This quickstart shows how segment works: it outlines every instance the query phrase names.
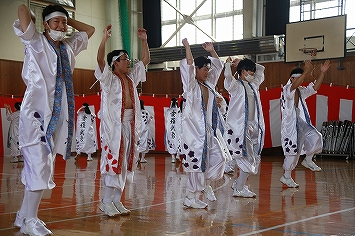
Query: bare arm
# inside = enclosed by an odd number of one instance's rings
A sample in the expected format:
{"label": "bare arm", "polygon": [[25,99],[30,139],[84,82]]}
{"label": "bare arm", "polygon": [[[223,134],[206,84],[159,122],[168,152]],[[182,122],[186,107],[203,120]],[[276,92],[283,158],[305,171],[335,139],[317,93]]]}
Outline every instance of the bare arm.
{"label": "bare arm", "polygon": [[103,72],[105,65],[105,53],[106,43],[108,39],[111,35],[111,30],[112,26],[111,24],[107,26],[106,26],[103,32],[104,33],[100,44],[98,49],[97,56],[97,62],[99,67],[101,71],[102,72]]}
{"label": "bare arm", "polygon": [[150,63],[150,55],[149,46],[148,46],[146,30],[142,28],[139,28],[138,31],[138,36],[140,40],[141,38],[142,44],[142,59],[141,59],[144,65],[145,66]]}
{"label": "bare arm", "polygon": [[30,12],[27,6],[23,4],[18,7],[18,18],[20,22],[21,27],[23,32],[25,32],[28,27],[29,23],[30,25],[31,17]]}
{"label": "bare arm", "polygon": [[323,65],[322,63],[321,65],[321,69],[320,67],[321,72],[313,87],[315,91],[319,90],[320,87],[323,81],[325,74],[325,73],[328,69],[330,66],[330,60],[326,60]]}
{"label": "bare arm", "polygon": [[296,89],[303,83],[307,76],[309,76],[312,70],[313,65],[311,61],[310,60],[306,60],[308,61],[305,61],[305,65],[303,74],[300,77],[296,78],[295,79],[292,83],[292,85],[290,89],[292,91]]}
{"label": "bare arm", "polygon": [[220,58],[219,57],[215,50],[214,51],[214,47],[212,43],[210,42],[205,42],[202,46],[206,51],[210,53],[212,57],[216,58]]}
{"label": "bare arm", "polygon": [[185,38],[182,40],[182,44],[184,45],[186,53],[186,57],[187,63],[188,65],[192,65],[193,63],[193,56],[191,51],[190,46],[188,42],[187,38]]}
{"label": "bare arm", "polygon": [[68,18],[67,20],[67,24],[75,29],[79,31],[83,31],[87,33],[89,39],[94,33],[95,31],[95,28],[92,26],[76,20],[71,18]]}

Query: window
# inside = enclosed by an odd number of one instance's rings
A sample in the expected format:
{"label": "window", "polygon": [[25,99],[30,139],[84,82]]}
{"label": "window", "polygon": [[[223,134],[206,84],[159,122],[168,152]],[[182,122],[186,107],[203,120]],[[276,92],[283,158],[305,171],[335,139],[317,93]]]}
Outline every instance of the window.
{"label": "window", "polygon": [[222,5],[220,0],[217,5],[217,0],[161,0],[162,38],[163,46],[168,47],[181,46],[181,40],[184,38],[188,38],[190,44],[200,44],[207,41],[225,41],[238,40],[243,38],[243,0],[224,0]]}

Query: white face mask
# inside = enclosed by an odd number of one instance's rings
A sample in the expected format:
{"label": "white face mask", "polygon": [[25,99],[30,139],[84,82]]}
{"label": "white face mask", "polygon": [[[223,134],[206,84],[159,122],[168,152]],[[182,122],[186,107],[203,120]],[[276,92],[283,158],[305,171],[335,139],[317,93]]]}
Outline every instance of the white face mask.
{"label": "white face mask", "polygon": [[49,32],[48,33],[51,38],[55,41],[62,41],[65,37],[66,36],[66,32],[54,30],[50,28],[47,22],[48,29],[49,27]]}
{"label": "white face mask", "polygon": [[249,82],[250,82],[254,79],[254,75],[247,74],[247,76],[245,76],[245,79]]}
{"label": "white face mask", "polygon": [[55,41],[61,41],[65,38],[66,34],[66,32],[54,30],[52,29],[50,29],[49,34],[50,37]]}

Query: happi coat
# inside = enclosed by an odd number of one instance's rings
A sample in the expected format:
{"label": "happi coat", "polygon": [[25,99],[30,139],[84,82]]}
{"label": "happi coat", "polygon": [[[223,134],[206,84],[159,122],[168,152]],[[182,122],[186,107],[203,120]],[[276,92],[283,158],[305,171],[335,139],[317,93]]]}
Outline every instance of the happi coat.
{"label": "happi coat", "polygon": [[91,154],[97,151],[98,147],[97,137],[96,124],[96,117],[93,113],[87,114],[83,108],[80,108],[77,113],[76,132],[76,150],[77,154],[83,153],[90,154]]}
{"label": "happi coat", "polygon": [[7,120],[10,121],[10,124],[8,132],[7,147],[10,148],[11,152],[11,156],[15,157],[21,155],[21,152],[19,146],[19,135],[18,131],[19,125],[19,121],[20,111],[18,110],[16,111],[11,113],[7,115]]}
{"label": "happi coat", "polygon": [[[213,131],[211,126],[212,122],[212,116],[211,112],[215,95],[209,88],[208,91],[209,94],[207,111],[205,117],[202,105],[202,93],[200,85],[195,77],[196,72],[194,64],[188,66],[186,58],[180,61],[180,70],[183,86],[183,96],[185,100],[182,114],[181,127],[181,149],[184,171],[189,172],[205,172],[207,169],[206,165],[208,165],[207,161],[211,161],[213,157],[209,154],[212,150],[212,143]],[[212,57],[208,57],[211,61],[211,67],[205,84],[206,83],[213,91],[217,83],[223,67],[223,62],[219,59]],[[203,157],[204,145],[207,145],[208,151],[208,159]],[[222,152],[217,148],[214,153],[220,158],[223,156]],[[210,133],[206,139],[206,132]]]}
{"label": "happi coat", "polygon": [[171,107],[166,110],[164,115],[165,121],[165,144],[166,148],[170,155],[171,154],[175,154],[179,153],[181,138],[181,113],[179,108],[177,107]]}
{"label": "happi coat", "polygon": [[[226,63],[224,75],[225,75],[224,86],[230,95],[230,101],[228,106],[228,110],[226,118],[226,128],[224,135],[230,154],[240,168],[245,172],[257,174],[260,161],[260,155],[264,144],[265,128],[264,120],[261,103],[259,89],[260,85],[264,80],[264,68],[262,65],[256,64],[256,71],[254,75],[254,79],[250,82],[244,81],[239,78],[237,80],[232,73],[230,63]],[[254,148],[254,153],[247,153],[246,147],[246,130],[249,120],[247,116],[249,112],[247,109],[248,104],[247,100],[246,85],[252,88],[254,94],[255,104],[254,114],[251,114],[257,125],[257,130],[253,131],[258,133],[256,141],[254,140],[257,144]]]}
{"label": "happi coat", "polygon": [[[112,175],[120,174],[122,170],[122,162],[124,157],[120,153],[122,135],[122,105],[123,87],[119,78],[111,71],[109,66],[106,64],[103,73],[98,66],[95,71],[95,77],[100,81],[101,91],[101,102],[100,109],[98,116],[100,119],[100,132],[102,152],[101,155],[101,173]],[[130,92],[133,93],[134,101],[132,101],[133,105],[134,115],[132,127],[132,140],[133,155],[128,158],[127,167],[129,171],[132,171],[137,158],[137,145],[141,132],[141,114],[140,103],[136,87],[141,82],[146,82],[146,73],[144,65],[142,61],[139,62],[135,63],[128,75],[129,81]]]}
{"label": "happi coat", "polygon": [[150,149],[151,150],[154,150],[156,146],[154,138],[152,133],[150,130],[150,124],[153,119],[149,112],[146,110],[142,110],[142,125],[141,123],[142,131],[139,139],[138,146],[138,152],[143,153],[148,153]]}
{"label": "happi coat", "polygon": [[[48,155],[50,152],[50,147],[47,142],[46,137],[46,132],[52,115],[57,72],[57,56],[53,48],[49,43],[47,38],[43,34],[38,32],[32,20],[25,32],[22,32],[19,19],[13,23],[14,33],[18,36],[25,47],[24,51],[25,55],[22,72],[22,78],[27,87],[22,101],[19,125],[19,140],[20,148],[26,147],[40,143],[48,146]],[[57,125],[55,133],[52,137],[52,154],[54,157],[56,153],[61,154],[65,159],[68,133],[68,108],[66,90],[63,89],[62,98],[62,102],[60,118]],[[75,58],[79,53],[87,48],[88,42],[88,36],[86,32],[76,32],[70,37],[61,41],[65,44],[70,64],[71,72],[73,72],[75,65]],[[66,86],[63,81],[63,88]]]}
{"label": "happi coat", "polygon": [[281,96],[280,101],[282,120],[281,125],[281,142],[284,154],[287,155],[296,155],[302,152],[303,146],[299,146],[300,136],[299,131],[297,127],[297,109],[299,112],[299,118],[305,122],[311,127],[316,130],[316,129],[311,123],[309,116],[308,108],[305,99],[312,95],[318,93],[313,89],[314,84],[309,82],[308,86],[299,86],[298,89],[300,93],[298,107],[296,108],[294,99],[297,89],[291,90],[292,83],[291,83],[290,79],[287,84],[283,88],[281,92]]}

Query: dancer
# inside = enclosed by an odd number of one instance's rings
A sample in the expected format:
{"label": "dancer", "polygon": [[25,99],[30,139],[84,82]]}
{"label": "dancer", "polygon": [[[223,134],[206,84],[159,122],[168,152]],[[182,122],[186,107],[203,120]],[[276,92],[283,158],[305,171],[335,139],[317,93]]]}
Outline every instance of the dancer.
{"label": "dancer", "polygon": [[140,103],[142,115],[142,132],[138,142],[138,151],[140,155],[138,162],[139,163],[146,163],[147,161],[145,158],[146,153],[150,152],[148,151],[150,150],[154,150],[156,146],[154,138],[150,129],[149,125],[153,118],[145,108],[144,105],[144,101],[140,99]]}
{"label": "dancer", "polygon": [[172,160],[171,162],[174,163],[177,161],[180,161],[179,154],[179,150],[181,138],[181,114],[180,109],[178,106],[178,101],[174,96],[171,100],[170,106],[165,112],[164,119],[165,117],[165,145],[167,150],[171,156]]}
{"label": "dancer", "polygon": [[[19,141],[24,159],[24,166],[22,174],[22,179],[25,186],[24,197],[21,208],[17,213],[14,225],[21,228],[20,233],[35,235],[43,235],[52,234],[43,221],[37,218],[38,210],[44,189],[51,189],[55,187],[53,180],[54,160],[57,153],[63,155],[64,160],[70,158],[74,121],[74,97],[72,75],[75,64],[75,58],[81,51],[86,49],[89,39],[93,34],[96,28],[71,18],[66,10],[61,5],[49,5],[44,8],[42,14],[44,33],[37,32],[35,25],[35,18],[26,5],[19,5],[18,10],[18,18],[13,25],[15,33],[25,45],[25,55],[22,72],[22,77],[27,87],[22,101],[19,128],[20,132]],[[71,37],[65,38],[68,25],[76,30]]]}
{"label": "dancer", "polygon": [[[225,136],[229,150],[239,169],[239,177],[232,183],[233,192],[233,196],[238,197],[256,197],[255,193],[249,190],[246,181],[249,175],[258,173],[261,157],[260,157],[264,142],[264,138],[265,128],[260,98],[259,88],[264,79],[264,67],[246,58],[241,60],[237,58],[233,60],[229,57],[225,66],[224,77],[225,75],[224,86],[230,95],[230,99],[226,121],[226,127]],[[231,67],[236,68],[236,72],[233,75]],[[236,78],[235,74],[238,74]]]}
{"label": "dancer", "polygon": [[128,214],[131,212],[123,206],[121,199],[128,174],[132,177],[137,159],[137,142],[140,136],[141,130],[141,113],[138,95],[136,88],[140,83],[146,81],[146,74],[145,67],[150,61],[150,55],[147,40],[146,29],[138,28],[138,37],[141,41],[142,45],[142,60],[134,64],[133,68],[130,68],[130,61],[127,50],[114,50],[107,54],[107,64],[104,59],[107,40],[110,38],[112,25],[105,26],[103,37],[98,50],[97,57],[98,66],[95,72],[95,77],[100,81],[101,93],[101,108],[99,113],[100,123],[100,133],[102,145],[101,161],[101,172],[105,188],[104,192],[104,196],[98,207],[108,216],[123,215]]}
{"label": "dancer", "polygon": [[19,120],[20,112],[21,102],[15,102],[14,106],[15,110],[14,112],[13,112],[8,104],[4,104],[4,105],[6,109],[7,120],[10,121],[10,124],[8,132],[7,147],[10,148],[12,158],[10,162],[12,163],[23,162],[23,158],[21,154],[21,151],[19,147],[19,132],[18,134],[19,126]]}
{"label": "dancer", "polygon": [[218,110],[216,99],[216,94],[214,89],[217,83],[223,67],[223,63],[218,57],[212,43],[207,42],[202,45],[205,51],[209,52],[212,57],[198,57],[194,59],[187,39],[186,38],[182,40],[186,53],[186,58],[180,61],[180,70],[183,86],[183,96],[185,100],[182,116],[181,143],[182,160],[184,169],[188,176],[186,187],[187,194],[183,204],[187,207],[196,208],[206,208],[207,204],[199,199],[200,193],[203,192],[206,198],[211,201],[215,201],[216,197],[210,185],[210,180],[217,180],[223,177],[224,170],[225,158],[215,136],[218,131],[223,133],[222,118]]}
{"label": "dancer", "polygon": [[280,99],[282,120],[281,125],[281,136],[282,146],[285,157],[283,165],[284,173],[280,180],[283,184],[293,188],[300,186],[291,178],[291,173],[297,165],[300,156],[304,149],[306,156],[301,164],[313,171],[321,171],[321,168],[314,163],[312,159],[315,154],[322,152],[323,142],[321,133],[312,125],[305,99],[312,95],[316,94],[322,83],[326,72],[330,66],[330,61],[326,60],[320,67],[320,74],[317,80],[314,82],[309,83],[307,87],[301,85],[311,74],[313,70],[313,65],[311,60],[305,61],[304,69],[300,68],[296,68],[291,71],[289,80],[282,90]]}
{"label": "dancer", "polygon": [[87,161],[93,161],[92,154],[96,152],[98,148],[97,142],[96,121],[96,115],[93,113],[91,111],[88,103],[83,103],[81,108],[78,109],[77,113],[77,117],[76,140],[76,149],[77,157],[81,153],[87,153]]}

